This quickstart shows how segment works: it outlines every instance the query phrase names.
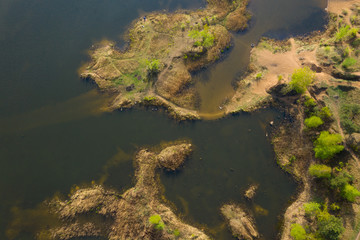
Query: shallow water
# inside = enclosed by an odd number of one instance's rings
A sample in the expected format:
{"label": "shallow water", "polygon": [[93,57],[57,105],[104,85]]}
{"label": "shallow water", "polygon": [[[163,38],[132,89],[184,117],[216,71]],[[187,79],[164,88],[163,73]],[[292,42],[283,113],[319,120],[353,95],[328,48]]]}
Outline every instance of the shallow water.
{"label": "shallow water", "polygon": [[[177,174],[162,173],[166,197],[175,203],[178,212],[192,223],[204,224],[217,239],[232,239],[231,235],[224,226],[218,210],[221,204],[231,201],[246,204],[241,195],[249,184],[255,182],[261,184],[254,202],[270,212],[267,216],[256,215],[256,221],[265,239],[272,239],[276,231],[278,217],[297,187],[276,165],[271,146],[265,135],[269,120],[282,120],[282,114],[273,110],[268,110],[252,114],[244,114],[220,120],[178,124],[157,112],[137,110],[125,112],[100,113],[107,97],[94,91],[95,85],[78,80],[77,70],[87,59],[86,51],[93,43],[105,38],[119,41],[132,20],[154,10],[185,8],[198,8],[205,5],[202,0],[83,0],[66,2],[58,0],[49,1],[35,0],[1,0],[0,8],[0,164],[0,239],[6,239],[5,231],[12,217],[10,210],[15,206],[21,209],[33,208],[42,201],[58,192],[66,194],[74,184],[80,185],[95,180],[121,190],[132,186],[133,169],[131,158],[138,147],[184,138],[192,140],[196,147],[193,156]],[[219,104],[232,92],[231,82],[243,72],[249,59],[250,43],[255,42],[264,34],[281,38],[294,34],[301,34],[310,30],[320,29],[323,24],[323,0],[252,0],[249,6],[254,16],[246,33],[234,34],[234,46],[226,58],[205,71],[197,74],[202,101],[201,110],[205,113],[216,112]],[[25,232],[14,239],[33,239],[31,234]],[[308,24],[316,22],[313,28]]]}
{"label": "shallow water", "polygon": [[301,35],[314,31],[323,30],[326,23],[326,14],[324,10],[327,1],[320,0],[250,0],[249,9],[252,14],[252,18],[249,24],[250,28],[242,33],[233,33],[234,41],[234,46],[223,61],[202,72],[195,75],[197,82],[197,88],[199,92],[201,100],[200,111],[203,113],[215,113],[220,111],[219,108],[224,102],[234,94],[234,90],[231,83],[238,79],[246,71],[250,57],[251,44],[259,41],[262,36],[280,39]]}

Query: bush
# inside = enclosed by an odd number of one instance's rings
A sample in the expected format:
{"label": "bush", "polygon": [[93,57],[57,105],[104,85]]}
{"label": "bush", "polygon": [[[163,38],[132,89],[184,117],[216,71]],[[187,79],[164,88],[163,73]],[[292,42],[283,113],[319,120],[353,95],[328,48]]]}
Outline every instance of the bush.
{"label": "bush", "polygon": [[296,240],[305,240],[307,239],[307,235],[305,229],[299,224],[292,224],[291,226],[291,230],[290,234],[292,238],[293,237]]}
{"label": "bush", "polygon": [[173,231],[174,236],[176,237],[180,236],[180,231],[176,229]]}
{"label": "bush", "polygon": [[342,67],[347,70],[352,66],[353,66],[357,64],[357,60],[356,59],[351,57],[347,57],[347,59],[346,57],[342,63]]}
{"label": "bush", "polygon": [[360,131],[360,126],[354,122],[354,120],[360,113],[360,105],[355,103],[351,103],[349,104],[342,104],[341,108],[341,112],[340,116],[341,120],[341,124],[345,130],[349,133],[358,132]]}
{"label": "bush", "polygon": [[317,104],[315,100],[311,98],[306,96],[306,101],[304,103],[305,109],[305,111],[307,114],[311,114],[315,111]]}
{"label": "bush", "polygon": [[351,28],[347,25],[342,27],[341,27],[335,35],[335,41],[338,42],[345,41],[353,38],[356,37],[356,32],[357,34],[358,30],[357,28]]}
{"label": "bush", "polygon": [[159,230],[163,230],[165,226],[164,222],[162,221],[161,216],[156,214],[157,215],[154,215],[150,216],[149,221],[155,229]]}
{"label": "bush", "polygon": [[331,110],[327,107],[323,107],[323,109],[322,107],[319,114],[322,119],[330,119],[332,116]]}
{"label": "bush", "polygon": [[319,203],[315,202],[308,202],[310,203],[305,203],[304,206],[305,214],[311,216],[316,216],[319,212],[320,214],[321,208],[320,210],[321,205]]}
{"label": "bush", "polygon": [[148,60],[146,61],[148,73],[151,74],[155,74],[159,72],[160,66],[160,61],[156,59],[152,59],[151,61]]}
{"label": "bush", "polygon": [[321,118],[320,118],[316,116],[313,116],[309,118],[306,118],[304,122],[307,127],[310,128],[315,128],[323,124],[324,123]]}
{"label": "bush", "polygon": [[208,27],[206,24],[204,27],[204,30],[201,31],[195,30],[190,31],[189,36],[190,37],[195,40],[196,40],[195,45],[198,46],[202,46],[206,48],[213,46],[215,37],[212,33],[209,32]]}
{"label": "bush", "polygon": [[340,134],[331,134],[327,131],[322,131],[320,135],[314,143],[315,147],[314,146],[315,156],[316,158],[325,159],[329,159],[333,157],[336,154],[340,152],[344,149],[344,146],[340,145],[338,145],[342,142],[342,138]]}
{"label": "bush", "polygon": [[345,230],[343,226],[342,219],[338,218],[333,215],[328,214],[326,217],[319,219],[318,224],[318,233],[323,239],[330,240],[337,240],[341,237],[340,236],[344,231]]}
{"label": "bush", "polygon": [[307,87],[311,84],[315,77],[315,73],[309,68],[307,67],[303,67],[305,68],[296,69],[292,75],[290,83],[290,87],[298,93],[304,93],[307,89]]}
{"label": "bush", "polygon": [[329,166],[321,164],[314,164],[309,167],[309,174],[317,178],[330,178],[331,176],[331,168]]}
{"label": "bush", "polygon": [[341,123],[342,127],[346,130],[346,132],[351,134],[352,133],[356,132],[360,132],[360,126],[353,122],[352,120],[348,119],[342,119]]}
{"label": "bush", "polygon": [[339,189],[339,190],[343,189],[346,185],[353,181],[353,176],[346,172],[342,171],[336,176],[330,180],[330,184],[331,188],[335,189]]}
{"label": "bush", "polygon": [[342,190],[341,194],[342,194],[343,197],[347,200],[351,202],[354,202],[356,198],[360,196],[360,192],[353,186],[349,184],[346,184]]}

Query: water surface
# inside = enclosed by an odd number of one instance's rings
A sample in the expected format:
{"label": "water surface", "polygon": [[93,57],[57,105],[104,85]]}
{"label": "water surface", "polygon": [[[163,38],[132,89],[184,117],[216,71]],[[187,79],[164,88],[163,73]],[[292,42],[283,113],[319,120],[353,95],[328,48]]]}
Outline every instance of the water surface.
{"label": "water surface", "polygon": [[[58,192],[66,194],[72,185],[86,183],[96,180],[121,190],[132,186],[133,169],[131,159],[136,150],[143,145],[154,145],[160,142],[184,138],[192,140],[196,147],[192,157],[178,174],[162,173],[162,179],[166,188],[165,195],[177,206],[177,212],[190,222],[204,225],[218,239],[232,239],[231,235],[224,226],[218,208],[224,203],[231,201],[246,204],[242,196],[243,192],[250,183],[260,183],[260,188],[254,202],[269,211],[268,216],[256,215],[256,221],[265,239],[272,239],[276,231],[277,219],[297,186],[275,165],[273,152],[265,131],[269,121],[283,119],[282,113],[270,110],[254,114],[244,114],[215,121],[178,124],[158,112],[138,111],[103,113],[99,110],[106,101],[107,96],[97,94],[94,85],[79,80],[77,70],[88,58],[86,52],[92,44],[105,38],[118,41],[121,46],[121,38],[131,21],[151,11],[165,9],[172,11],[181,8],[197,8],[205,6],[202,0],[85,0],[71,1],[51,0],[1,0],[0,5],[0,149],[0,239],[6,239],[5,231],[12,217],[11,210],[14,206],[24,209],[33,208],[45,199]],[[234,46],[225,59],[195,76],[199,82],[198,87],[202,100],[201,111],[207,113],[217,112],[219,104],[234,91],[230,83],[244,71],[249,60],[250,43],[255,42],[263,35],[281,38],[321,28],[324,22],[324,0],[252,0],[249,7],[254,14],[246,33],[234,34]],[[16,239],[33,239],[31,234],[25,232]]]}

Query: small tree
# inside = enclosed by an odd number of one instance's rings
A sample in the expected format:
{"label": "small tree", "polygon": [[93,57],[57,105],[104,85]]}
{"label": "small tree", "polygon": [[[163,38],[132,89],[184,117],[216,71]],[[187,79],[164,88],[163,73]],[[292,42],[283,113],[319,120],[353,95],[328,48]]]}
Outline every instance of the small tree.
{"label": "small tree", "polygon": [[322,107],[319,114],[321,118],[327,120],[325,119],[330,119],[332,116],[331,110],[327,107],[323,107],[323,109]]}
{"label": "small tree", "polygon": [[160,68],[160,61],[157,59],[153,59],[150,61],[148,60],[146,61],[148,73],[151,75],[156,74],[159,72]]}
{"label": "small tree", "polygon": [[290,83],[289,82],[290,87],[298,93],[302,94],[303,93],[306,91],[308,86],[312,83],[315,77],[315,73],[309,68],[307,67],[303,67],[305,68],[296,69],[292,75]]}
{"label": "small tree", "polygon": [[292,224],[291,226],[291,230],[290,234],[292,238],[293,237],[296,240],[305,240],[307,239],[307,235],[305,229],[299,224]]}
{"label": "small tree", "polygon": [[304,122],[307,127],[310,128],[315,128],[323,124],[324,123],[321,118],[316,116],[313,116],[309,118],[306,118]]}
{"label": "small tree", "polygon": [[342,142],[342,138],[340,134],[331,134],[327,131],[322,131],[320,135],[316,141],[315,139],[314,145],[315,145],[314,149],[316,158],[325,159],[329,159],[333,157],[336,154],[340,152],[344,149],[344,146],[340,145],[338,145]]}
{"label": "small tree", "polygon": [[310,203],[306,203],[303,205],[305,212],[305,214],[309,216],[316,216],[319,212],[320,214],[321,209],[321,205],[319,203],[315,202],[308,202]]}
{"label": "small tree", "polygon": [[360,192],[353,186],[349,184],[346,184],[342,190],[341,194],[342,194],[343,197],[347,200],[351,202],[354,202],[356,198],[360,196]]}
{"label": "small tree", "polygon": [[309,167],[309,174],[317,178],[330,178],[331,176],[331,168],[329,166],[321,164],[314,164]]}
{"label": "small tree", "polygon": [[345,230],[343,226],[342,219],[335,217],[334,215],[328,214],[327,217],[318,220],[318,234],[323,238],[321,239],[333,240],[337,240],[341,237],[340,236],[344,231]]}
{"label": "small tree", "polygon": [[206,48],[209,48],[213,46],[214,44],[215,36],[209,31],[209,27],[206,25],[205,25],[203,30],[202,31],[194,30],[190,31],[189,35],[188,36],[195,40],[196,40],[194,44],[197,46],[202,46]]}
{"label": "small tree", "polygon": [[340,190],[342,189],[348,184],[353,181],[353,176],[348,173],[344,171],[341,171],[338,175],[334,177],[330,180],[330,184],[331,188]]}

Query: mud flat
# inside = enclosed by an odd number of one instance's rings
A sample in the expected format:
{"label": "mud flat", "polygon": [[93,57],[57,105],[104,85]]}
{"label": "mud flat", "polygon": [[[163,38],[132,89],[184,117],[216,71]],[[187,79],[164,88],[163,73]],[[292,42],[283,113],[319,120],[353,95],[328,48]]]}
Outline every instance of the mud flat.
{"label": "mud flat", "polygon": [[96,237],[103,237],[107,239],[210,239],[204,232],[181,221],[161,199],[161,184],[156,173],[156,169],[161,168],[166,168],[172,171],[182,165],[192,151],[192,144],[185,142],[168,144],[157,147],[153,150],[145,149],[141,149],[136,155],[134,162],[136,169],[135,177],[136,181],[135,186],[126,191],[122,194],[99,185],[93,185],[92,187],[79,189],[70,194],[68,200],[62,200],[55,198],[47,201],[43,204],[58,220],[58,224],[37,233],[37,239],[66,239]]}
{"label": "mud flat", "polygon": [[168,110],[170,114],[179,119],[196,119],[200,118],[195,108],[198,100],[197,94],[194,89],[191,73],[217,61],[220,57],[223,51],[231,46],[231,36],[229,31],[237,31],[245,29],[250,16],[246,9],[247,1],[243,0],[230,1],[224,0],[211,0],[205,9],[194,11],[180,11],[172,14],[152,13],[144,19],[135,20],[128,33],[129,47],[123,51],[116,48],[113,42],[104,41],[96,45],[89,51],[92,61],[80,70],[82,78],[93,80],[101,90],[115,93],[116,98],[110,105],[111,110],[117,109],[130,108],[136,105],[149,105],[160,106]]}

